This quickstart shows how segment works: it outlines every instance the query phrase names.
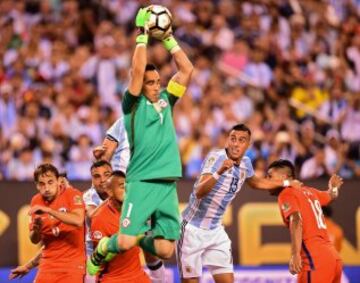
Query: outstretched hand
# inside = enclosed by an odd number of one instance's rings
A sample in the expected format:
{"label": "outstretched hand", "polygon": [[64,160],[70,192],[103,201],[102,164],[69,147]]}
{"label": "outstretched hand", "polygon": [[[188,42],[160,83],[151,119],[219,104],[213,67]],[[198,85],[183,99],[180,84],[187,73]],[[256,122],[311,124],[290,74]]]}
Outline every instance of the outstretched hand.
{"label": "outstretched hand", "polygon": [[21,278],[30,272],[31,269],[26,266],[27,265],[21,265],[23,266],[19,266],[11,270],[10,274],[9,275],[9,280],[12,280],[16,278]]}
{"label": "outstretched hand", "polygon": [[343,182],[343,180],[339,175],[333,174],[330,178],[328,183],[329,189],[338,188],[338,189],[342,186]]}

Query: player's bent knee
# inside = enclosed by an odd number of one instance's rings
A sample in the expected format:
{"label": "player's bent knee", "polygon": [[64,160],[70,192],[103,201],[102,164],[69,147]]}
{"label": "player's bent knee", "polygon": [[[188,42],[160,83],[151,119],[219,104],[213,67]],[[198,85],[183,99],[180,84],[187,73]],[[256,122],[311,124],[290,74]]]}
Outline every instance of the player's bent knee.
{"label": "player's bent knee", "polygon": [[120,234],[118,238],[118,243],[120,250],[128,250],[135,246],[136,244],[137,238],[135,236],[123,235]]}
{"label": "player's bent knee", "polygon": [[170,259],[174,253],[175,247],[174,242],[162,239],[158,239],[155,243],[156,251],[157,255],[162,259]]}

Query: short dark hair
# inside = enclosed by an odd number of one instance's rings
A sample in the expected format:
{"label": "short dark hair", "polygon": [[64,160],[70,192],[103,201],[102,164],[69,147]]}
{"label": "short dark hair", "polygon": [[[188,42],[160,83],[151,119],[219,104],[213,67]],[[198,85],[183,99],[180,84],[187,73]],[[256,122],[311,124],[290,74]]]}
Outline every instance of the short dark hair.
{"label": "short dark hair", "polygon": [[95,168],[101,167],[105,165],[109,166],[111,169],[111,165],[108,161],[104,160],[98,160],[100,161],[95,161],[91,166],[90,171],[91,171]]}
{"label": "short dark hair", "polygon": [[59,177],[67,178],[67,172],[61,172],[60,174],[59,172]]}
{"label": "short dark hair", "polygon": [[331,206],[323,206],[322,209],[324,216],[329,217],[331,218],[333,214],[333,211]]}
{"label": "short dark hair", "polygon": [[36,168],[34,172],[34,181],[37,183],[39,181],[39,177],[47,173],[48,172],[50,172],[54,174],[56,178],[59,178],[59,172],[57,168],[53,165],[49,163],[43,163]]}
{"label": "short dark hair", "polygon": [[112,172],[111,176],[121,177],[126,178],[126,174],[122,171],[120,170],[116,170]]}
{"label": "short dark hair", "polygon": [[231,131],[242,131],[247,132],[250,137],[251,137],[251,130],[244,124],[238,124],[234,125],[231,129]]}
{"label": "short dark hair", "polygon": [[150,63],[148,63],[147,65],[146,63],[145,72],[148,71],[157,71],[157,69],[155,65]]}
{"label": "short dark hair", "polygon": [[288,160],[282,159],[280,159],[273,162],[269,165],[268,170],[272,168],[279,169],[288,169],[289,172],[288,173],[289,177],[295,178],[295,168],[293,164]]}

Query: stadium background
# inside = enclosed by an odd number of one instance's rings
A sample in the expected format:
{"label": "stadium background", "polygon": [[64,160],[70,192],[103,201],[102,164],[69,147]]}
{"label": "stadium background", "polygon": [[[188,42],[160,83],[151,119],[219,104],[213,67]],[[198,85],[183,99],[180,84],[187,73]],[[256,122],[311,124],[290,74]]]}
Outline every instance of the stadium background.
{"label": "stadium background", "polygon": [[[198,174],[201,162],[211,147],[223,147],[227,129],[236,123],[245,122],[253,131],[253,143],[248,153],[258,174],[263,175],[267,164],[277,158],[286,158],[295,162],[301,179],[308,183],[307,179],[317,179],[314,183],[325,189],[327,176],[335,171],[346,179],[343,194],[334,206],[334,220],[344,228],[345,240],[342,254],[353,282],[360,282],[360,214],[359,210],[360,140],[360,50],[359,0],[302,1],[292,0],[214,1],[159,1],[172,11],[174,18],[174,32],[196,67],[188,93],[176,107],[174,116],[184,169],[185,180],[179,186],[180,200],[185,203],[190,191],[193,178]],[[128,73],[134,41],[133,17],[139,5],[148,5],[150,1],[94,0],[90,1],[56,0],[2,0],[0,4],[0,255],[0,266],[5,268],[21,263],[30,256],[34,248],[26,244],[26,205],[36,190],[30,182],[34,167],[44,161],[53,163],[68,173],[70,180],[88,180],[92,146],[100,144],[106,130],[121,114],[120,106],[122,94],[127,85]],[[284,265],[288,261],[287,231],[279,226],[279,217],[275,212],[275,204],[264,205],[275,200],[264,194],[244,189],[235,201],[227,218],[227,229],[233,241],[235,263],[242,266],[267,264]],[[169,56],[158,42],[152,41],[148,59],[158,65],[164,86],[174,70]],[[79,183],[79,188],[86,189],[89,183]],[[254,219],[259,219],[261,228],[256,228]],[[260,241],[256,243],[258,233],[260,229]],[[0,278],[4,282],[6,269]],[[251,219],[248,229],[246,219]]]}

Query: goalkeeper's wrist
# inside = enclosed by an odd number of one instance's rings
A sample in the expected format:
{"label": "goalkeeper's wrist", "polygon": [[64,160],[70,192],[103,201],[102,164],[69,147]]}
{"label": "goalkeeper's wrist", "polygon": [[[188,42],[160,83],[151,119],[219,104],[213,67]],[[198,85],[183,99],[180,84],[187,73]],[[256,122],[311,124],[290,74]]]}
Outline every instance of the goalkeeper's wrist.
{"label": "goalkeeper's wrist", "polygon": [[162,40],[164,46],[170,53],[174,54],[176,52],[181,49],[176,40],[173,36],[170,36]]}
{"label": "goalkeeper's wrist", "polygon": [[148,42],[149,37],[148,34],[142,33],[138,35],[137,34],[136,41],[137,46],[138,44],[142,44],[146,46]]}

